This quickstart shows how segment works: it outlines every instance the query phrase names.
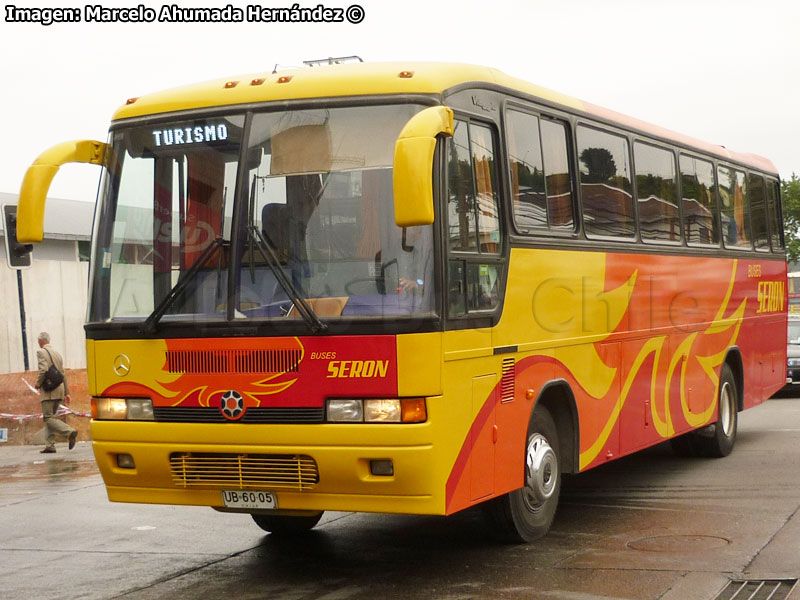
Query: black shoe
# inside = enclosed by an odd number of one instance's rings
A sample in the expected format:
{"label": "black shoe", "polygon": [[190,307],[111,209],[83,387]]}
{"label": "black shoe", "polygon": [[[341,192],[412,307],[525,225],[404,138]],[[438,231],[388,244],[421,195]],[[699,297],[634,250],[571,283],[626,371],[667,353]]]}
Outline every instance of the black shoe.
{"label": "black shoe", "polygon": [[78,433],[75,429],[69,436],[68,441],[69,439],[69,443],[68,448],[69,450],[73,449],[76,443]]}
{"label": "black shoe", "polygon": [[46,448],[42,450],[39,452],[43,454],[48,453],[56,453],[56,449],[52,448]]}

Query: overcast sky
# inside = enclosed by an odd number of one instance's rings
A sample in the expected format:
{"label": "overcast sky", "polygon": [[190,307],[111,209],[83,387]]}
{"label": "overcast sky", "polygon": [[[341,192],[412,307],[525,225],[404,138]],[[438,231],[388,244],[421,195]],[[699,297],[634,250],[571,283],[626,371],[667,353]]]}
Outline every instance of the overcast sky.
{"label": "overcast sky", "polygon": [[[159,24],[88,23],[43,25],[6,23],[7,3],[0,21],[3,138],[0,147],[0,191],[17,193],[26,167],[48,146],[71,139],[105,139],[111,115],[127,98],[193,82],[272,70],[275,65],[301,65],[303,60],[357,54],[366,61],[411,60],[454,61],[487,65],[538,84],[734,150],[762,154],[773,161],[784,179],[800,171],[800,154],[794,149],[800,129],[800,34],[800,0],[539,0],[517,1],[356,0],[366,12],[361,24]],[[50,190],[50,196],[94,201],[100,172],[97,166],[77,165],[63,167]],[[141,2],[158,10],[163,4],[145,0],[104,0],[103,7],[134,6]],[[17,1],[17,7],[85,7],[81,4]],[[299,6],[349,7],[348,0],[312,0]],[[224,7],[229,0],[178,3],[182,6]],[[261,5],[291,7],[293,2],[264,1]],[[248,2],[229,2],[244,7]]]}

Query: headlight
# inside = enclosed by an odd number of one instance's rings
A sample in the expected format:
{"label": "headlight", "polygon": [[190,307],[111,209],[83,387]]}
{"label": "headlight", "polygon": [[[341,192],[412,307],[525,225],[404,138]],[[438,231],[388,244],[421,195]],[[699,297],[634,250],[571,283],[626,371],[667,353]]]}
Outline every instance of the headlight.
{"label": "headlight", "polygon": [[417,398],[383,399],[328,399],[327,404],[327,422],[347,423],[419,423],[427,421],[427,412],[424,398]]}
{"label": "headlight", "polygon": [[328,421],[335,422],[363,422],[363,404],[361,400],[353,399],[333,399],[328,401],[328,410],[327,408]]}
{"label": "headlight", "polygon": [[127,420],[154,420],[154,415],[152,400],[150,399],[146,399],[137,398],[133,399],[127,399]]}
{"label": "headlight", "polygon": [[364,418],[365,422],[401,422],[401,407],[399,399],[366,399],[364,402]]}
{"label": "headlight", "polygon": [[143,398],[92,398],[92,415],[94,419],[101,420],[154,420],[154,416],[152,400]]}

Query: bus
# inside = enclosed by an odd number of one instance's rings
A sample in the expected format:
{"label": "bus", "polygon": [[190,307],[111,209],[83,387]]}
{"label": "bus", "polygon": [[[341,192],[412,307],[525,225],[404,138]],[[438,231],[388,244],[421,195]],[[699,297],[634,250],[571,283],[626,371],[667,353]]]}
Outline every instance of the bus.
{"label": "bus", "polygon": [[790,315],[796,315],[800,314],[800,272],[795,271],[787,273],[788,295],[788,310]]}
{"label": "bus", "polygon": [[526,543],[545,535],[553,522],[564,474],[579,473],[667,440],[682,454],[722,458],[734,447],[739,412],[766,400],[785,383],[787,308],[786,266],[777,170],[769,160],[705,143],[530,84],[489,68],[456,64],[359,63],[309,67],[204,83],[130,99],[114,115],[107,142],[85,140],[53,146],[26,173],[20,194],[18,238],[24,243],[41,241],[47,187],[61,164],[80,161],[102,166],[93,233],[86,335],[94,453],[111,501],[201,506],[249,515],[266,532],[289,534],[313,528],[325,510],[446,516],[480,504],[501,538]]}

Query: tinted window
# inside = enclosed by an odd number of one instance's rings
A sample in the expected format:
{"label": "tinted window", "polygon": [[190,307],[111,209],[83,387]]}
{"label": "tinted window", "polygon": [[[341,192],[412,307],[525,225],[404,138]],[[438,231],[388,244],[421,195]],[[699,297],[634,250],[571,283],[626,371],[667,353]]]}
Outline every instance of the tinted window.
{"label": "tinted window", "polygon": [[681,238],[679,212],[677,201],[677,187],[674,157],[673,153],[664,149],[637,142],[634,146],[634,154],[637,188],[638,214],[641,237],[645,240],[672,242],[680,242]]}
{"label": "tinted window", "polygon": [[781,219],[779,200],[778,183],[775,181],[768,181],[766,185],[768,210],[770,225],[772,250],[778,250],[784,248],[783,235],[783,225]]}
{"label": "tinted window", "polygon": [[718,184],[721,207],[721,222],[724,245],[729,248],[752,248],[750,229],[748,204],[745,186],[745,173],[723,166],[719,166],[718,171]]}
{"label": "tinted window", "polygon": [[765,195],[764,181],[762,177],[753,174],[749,174],[747,182],[747,195],[751,212],[751,220],[753,241],[757,250],[768,251],[770,246],[768,231],[767,209]]}
{"label": "tinted window", "polygon": [[510,110],[507,114],[507,129],[510,175],[514,220],[519,231],[526,232],[535,227],[544,227],[548,225],[544,171],[539,132],[539,119],[535,116]]}
{"label": "tinted window", "polygon": [[509,111],[507,115],[507,129],[514,218],[517,229],[525,234],[537,227],[572,231],[574,227],[572,191],[570,178],[567,129],[563,123],[515,111]]}
{"label": "tinted window", "polygon": [[551,229],[574,230],[573,204],[572,191],[569,162],[567,127],[561,122],[541,119],[541,131],[548,207],[549,223]]}
{"label": "tinted window", "polygon": [[714,191],[714,173],[713,166],[710,162],[681,154],[680,159],[681,187],[684,230],[688,245],[696,246],[703,245],[719,245],[720,238],[719,231],[719,220]]}
{"label": "tinted window", "polygon": [[587,237],[606,237],[610,236],[631,238],[635,236],[634,210],[630,172],[628,141],[623,137],[585,127],[578,127],[578,155],[580,163],[580,181],[583,204],[583,219]]}

